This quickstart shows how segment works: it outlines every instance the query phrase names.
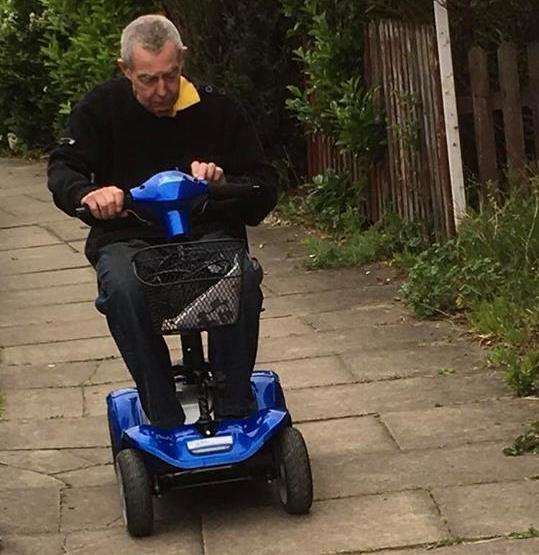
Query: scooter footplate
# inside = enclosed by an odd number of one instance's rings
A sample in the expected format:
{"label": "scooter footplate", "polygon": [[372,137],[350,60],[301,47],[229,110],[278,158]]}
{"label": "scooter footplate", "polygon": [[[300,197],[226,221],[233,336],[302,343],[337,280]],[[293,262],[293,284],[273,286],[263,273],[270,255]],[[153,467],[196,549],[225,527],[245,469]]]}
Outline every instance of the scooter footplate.
{"label": "scooter footplate", "polygon": [[147,453],[179,469],[190,469],[235,464],[246,460],[255,455],[288,419],[288,413],[282,410],[264,409],[251,417],[240,420],[224,420],[219,423],[217,433],[211,437],[205,439],[194,425],[186,425],[170,430],[164,430],[148,425],[135,426],[124,431],[124,444]]}

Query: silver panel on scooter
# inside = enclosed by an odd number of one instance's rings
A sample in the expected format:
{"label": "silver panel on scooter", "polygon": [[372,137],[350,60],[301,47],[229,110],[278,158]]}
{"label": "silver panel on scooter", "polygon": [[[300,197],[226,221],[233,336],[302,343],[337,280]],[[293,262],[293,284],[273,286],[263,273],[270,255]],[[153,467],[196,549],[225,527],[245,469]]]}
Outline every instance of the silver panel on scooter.
{"label": "silver panel on scooter", "polygon": [[176,395],[179,402],[180,402],[186,417],[185,424],[193,424],[200,418],[200,412],[198,402],[198,387],[195,385],[187,385],[177,381],[176,384]]}

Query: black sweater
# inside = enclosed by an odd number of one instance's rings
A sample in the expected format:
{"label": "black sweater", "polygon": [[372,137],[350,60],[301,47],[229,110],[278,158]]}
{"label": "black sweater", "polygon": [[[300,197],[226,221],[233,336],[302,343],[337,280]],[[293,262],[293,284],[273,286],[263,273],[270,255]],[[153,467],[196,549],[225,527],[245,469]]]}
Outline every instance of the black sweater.
{"label": "black sweater", "polygon": [[[134,97],[130,82],[125,78],[117,78],[100,85],[81,100],[71,114],[66,135],[50,156],[48,171],[48,186],[58,207],[68,214],[73,216],[81,198],[94,189],[108,185],[114,185],[127,191],[158,172],[175,169],[190,173],[190,165],[193,160],[215,163],[223,168],[227,182],[243,184],[251,191],[254,184],[258,185],[256,192],[240,198],[219,199],[210,197],[203,210],[192,214],[192,238],[196,239],[204,234],[217,232],[245,239],[245,225],[258,225],[276,204],[276,177],[272,167],[265,161],[258,137],[242,111],[229,98],[209,87],[199,88],[200,102],[178,112],[175,117],[158,118],[145,109]],[[95,265],[98,249],[109,243],[136,238],[160,241],[164,238],[164,232],[158,224],[145,224],[133,216],[104,221],[93,220],[86,246],[86,256]]]}

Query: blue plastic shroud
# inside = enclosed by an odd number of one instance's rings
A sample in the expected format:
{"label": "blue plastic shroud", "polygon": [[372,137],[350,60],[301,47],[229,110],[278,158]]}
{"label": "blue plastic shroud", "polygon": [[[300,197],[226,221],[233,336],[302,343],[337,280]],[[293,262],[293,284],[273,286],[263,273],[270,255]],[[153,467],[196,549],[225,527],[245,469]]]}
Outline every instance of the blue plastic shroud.
{"label": "blue plastic shroud", "polygon": [[192,203],[197,197],[204,196],[208,191],[208,185],[206,181],[196,179],[180,171],[164,171],[153,176],[141,185],[130,190],[135,205],[139,204],[152,212],[157,220],[162,222],[169,238],[190,233],[189,216]]}
{"label": "blue plastic shroud", "polygon": [[[239,420],[224,420],[219,423],[218,431],[212,439],[203,438],[194,425],[183,425],[171,430],[164,430],[150,425],[141,407],[136,389],[123,389],[112,392],[107,396],[108,415],[113,443],[119,447],[130,447],[152,455],[148,460],[151,467],[152,459],[156,464],[160,460],[178,469],[185,470],[234,464],[247,460],[258,452],[270,438],[289,422],[290,417],[286,407],[283,392],[276,373],[269,371],[255,371],[252,376],[251,381],[258,405],[258,411],[251,417]],[[158,467],[154,464],[156,472]]]}

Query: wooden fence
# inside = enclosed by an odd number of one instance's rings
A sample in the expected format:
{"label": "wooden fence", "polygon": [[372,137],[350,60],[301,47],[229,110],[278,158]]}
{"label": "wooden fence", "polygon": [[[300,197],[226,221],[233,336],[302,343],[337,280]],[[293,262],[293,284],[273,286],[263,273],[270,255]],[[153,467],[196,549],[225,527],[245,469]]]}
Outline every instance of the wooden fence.
{"label": "wooden fence", "polygon": [[[363,214],[368,221],[378,221],[387,211],[395,211],[406,220],[421,220],[437,236],[451,235],[455,232],[436,41],[434,25],[409,24],[393,20],[385,20],[368,25],[365,56],[365,76],[368,86],[377,87],[377,102],[385,114],[387,125],[387,156],[371,169],[364,195]],[[534,158],[539,164],[539,43],[528,45],[526,54],[527,87],[519,84],[519,53],[514,45],[505,42],[499,49],[497,59],[499,90],[492,91],[490,84],[496,81],[495,75],[489,74],[487,54],[478,46],[469,51],[470,96],[458,98],[461,134],[467,129],[466,117],[470,124],[468,136],[475,137],[475,150],[477,154],[477,168],[468,168],[477,172],[481,183],[496,182],[505,163],[524,175],[528,162]],[[331,167],[337,171],[348,170],[355,179],[361,178],[361,169],[352,156],[340,154],[327,137],[313,136],[309,145],[308,168],[311,177]],[[498,110],[497,121],[503,121],[503,133],[496,134],[495,115]],[[523,110],[528,110],[529,126],[524,125]],[[473,158],[473,143],[465,159]],[[485,193],[480,189],[478,196],[480,202]]]}
{"label": "wooden fence", "polygon": [[[377,102],[385,114],[387,122],[387,155],[371,169],[365,194],[364,216],[371,221],[378,221],[386,212],[395,211],[406,220],[422,220],[438,237],[454,233],[454,226],[439,72],[434,25],[407,24],[391,19],[369,24],[366,41],[365,76],[368,85],[377,88]],[[312,177],[326,168],[347,168],[359,177],[359,169],[352,158],[341,156],[326,137],[312,137],[309,149],[309,172]]]}
{"label": "wooden fence", "polygon": [[[505,162],[523,175],[529,159],[526,150],[523,117],[523,109],[528,108],[533,114],[532,124],[533,130],[531,134],[534,138],[534,152],[530,155],[539,161],[539,42],[529,45],[526,52],[528,86],[524,88],[520,85],[519,70],[519,53],[515,45],[508,43],[503,43],[498,50],[497,57],[499,91],[492,91],[490,84],[495,80],[495,76],[490,74],[487,53],[481,47],[474,47],[469,52],[468,61],[472,97],[459,98],[459,115],[473,114],[478,170],[480,181],[484,183],[489,181],[496,182],[499,177],[499,170]],[[503,112],[503,126],[504,144],[502,149],[497,148],[494,119],[495,111]],[[500,150],[505,160],[500,160]]]}

